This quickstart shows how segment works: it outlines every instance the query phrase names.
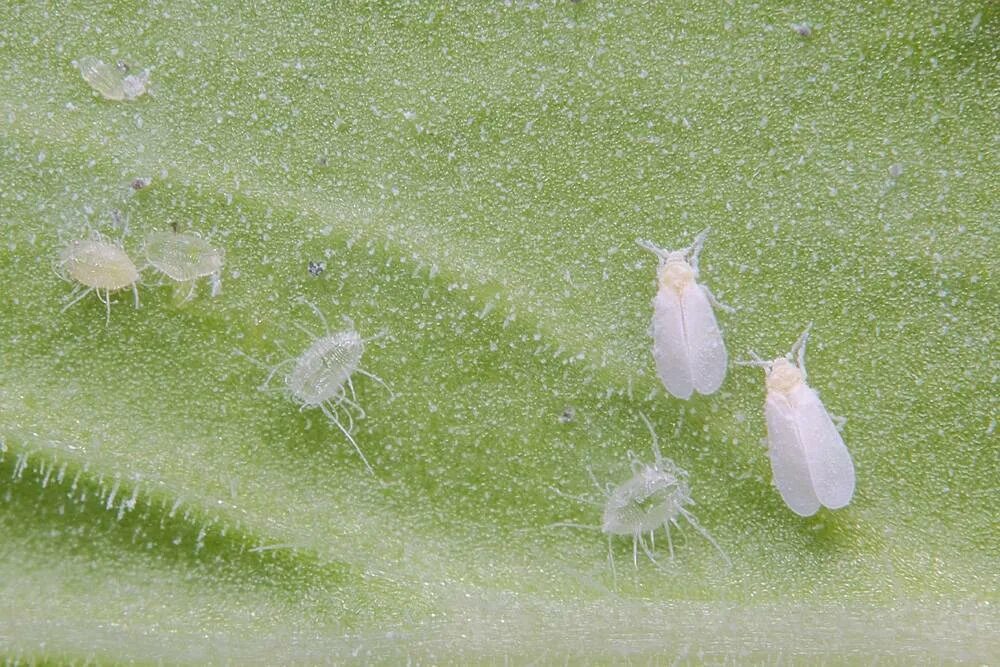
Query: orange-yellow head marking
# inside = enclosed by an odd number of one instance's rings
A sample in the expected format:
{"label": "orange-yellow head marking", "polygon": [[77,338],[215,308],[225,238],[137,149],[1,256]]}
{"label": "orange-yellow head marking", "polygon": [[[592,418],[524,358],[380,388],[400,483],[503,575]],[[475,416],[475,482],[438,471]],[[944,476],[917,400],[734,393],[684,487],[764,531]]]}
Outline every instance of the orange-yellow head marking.
{"label": "orange-yellow head marking", "polygon": [[775,391],[786,395],[791,393],[803,380],[801,370],[785,358],[778,358],[773,361],[770,372],[766,375],[766,386],[769,391]]}

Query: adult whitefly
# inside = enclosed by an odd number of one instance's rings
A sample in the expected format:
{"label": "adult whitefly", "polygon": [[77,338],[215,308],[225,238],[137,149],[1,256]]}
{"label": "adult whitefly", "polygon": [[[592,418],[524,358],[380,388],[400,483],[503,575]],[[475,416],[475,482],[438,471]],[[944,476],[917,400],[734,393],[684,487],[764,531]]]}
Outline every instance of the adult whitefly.
{"label": "adult whitefly", "polygon": [[709,230],[705,229],[697,235],[692,245],[680,250],[666,250],[649,241],[638,239],[636,244],[659,257],[657,273],[658,291],[652,302],[653,314],[651,331],[653,339],[652,349],[658,376],[668,392],[677,398],[688,399],[694,391],[710,395],[719,389],[726,375],[728,358],[722,336],[712,306],[733,310],[715,300],[708,288],[698,282],[699,273],[698,262],[702,247]]}
{"label": "adult whitefly", "polygon": [[852,459],[833,420],[815,391],[806,384],[805,349],[809,334],[808,326],[787,355],[768,362],[751,353],[755,360],[738,363],[763,367],[765,373],[766,395],[764,411],[767,427],[767,438],[774,483],[788,507],[799,516],[811,516],[822,506],[832,509],[844,507],[851,501],[855,487],[855,472]]}

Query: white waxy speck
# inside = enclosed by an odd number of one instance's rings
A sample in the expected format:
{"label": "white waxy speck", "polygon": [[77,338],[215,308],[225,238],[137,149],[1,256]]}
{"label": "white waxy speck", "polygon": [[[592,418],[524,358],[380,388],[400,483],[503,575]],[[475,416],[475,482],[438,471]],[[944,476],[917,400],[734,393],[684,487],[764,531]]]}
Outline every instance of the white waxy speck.
{"label": "white waxy speck", "polygon": [[728,358],[723,339],[714,314],[713,305],[728,311],[734,310],[717,301],[705,286],[697,282],[699,276],[698,261],[702,246],[709,230],[705,228],[688,248],[672,251],[666,250],[649,241],[637,240],[639,246],[657,255],[659,262],[657,274],[658,291],[653,301],[654,312],[652,321],[653,353],[658,375],[667,391],[677,398],[688,399],[694,391],[710,395],[719,389],[726,375]]}
{"label": "white waxy speck", "polygon": [[106,99],[116,101],[132,101],[144,94],[149,80],[149,70],[144,70],[138,74],[128,74],[128,67],[122,64],[118,65],[110,65],[90,55],[82,58],[76,63],[83,77],[91,87]]}
{"label": "white waxy speck", "polygon": [[[239,350],[235,351],[270,372],[260,388],[266,390],[274,376],[283,368],[290,368],[284,376],[285,391],[304,409],[317,408],[346,436],[370,472],[375,472],[352,435],[354,428],[354,412],[360,418],[365,418],[365,412],[358,402],[352,379],[353,374],[360,374],[377,382],[387,389],[388,385],[377,376],[359,367],[366,343],[348,320],[349,328],[335,332],[331,331],[325,317],[317,307],[304,299],[299,299],[318,317],[324,328],[323,335],[316,335],[297,322],[292,324],[311,337],[313,342],[298,356],[285,359],[270,368]],[[345,416],[347,423],[343,423],[339,416],[340,412]]]}
{"label": "white waxy speck", "polygon": [[183,304],[194,295],[197,279],[204,277],[212,277],[213,297],[221,290],[221,281],[219,277],[223,265],[224,253],[197,234],[189,232],[181,233],[169,231],[161,231],[148,234],[144,244],[144,251],[149,264],[176,283],[176,294]]}
{"label": "white waxy speck", "polygon": [[[61,310],[64,312],[92,291],[96,292],[101,301],[106,305],[106,321],[110,321],[110,293],[131,287],[134,295],[135,307],[139,308],[139,299],[136,285],[139,279],[139,271],[124,249],[117,245],[101,238],[70,241],[60,252],[58,266],[62,275],[76,282],[71,297],[76,296]],[[76,295],[82,289],[82,293]]]}
{"label": "white waxy speck", "polygon": [[806,384],[805,348],[809,333],[808,326],[787,355],[770,361],[764,361],[751,352],[752,360],[740,364],[759,366],[764,369],[767,392],[765,406],[769,452],[775,486],[790,509],[801,516],[812,516],[822,505],[832,509],[842,508],[850,502],[855,488],[855,472],[852,459],[833,420],[815,391]]}
{"label": "white waxy speck", "polygon": [[810,37],[812,34],[812,28],[806,23],[792,23],[791,28],[802,37]]}

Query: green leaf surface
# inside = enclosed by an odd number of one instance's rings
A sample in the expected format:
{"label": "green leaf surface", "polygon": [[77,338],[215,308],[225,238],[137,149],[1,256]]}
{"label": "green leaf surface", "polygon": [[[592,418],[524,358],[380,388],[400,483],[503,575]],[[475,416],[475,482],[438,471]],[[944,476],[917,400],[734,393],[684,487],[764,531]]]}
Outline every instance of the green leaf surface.
{"label": "green leaf surface", "polygon": [[[623,3],[582,1],[538,3],[284,3],[252,8],[238,4],[9,3],[0,17],[0,653],[24,661],[232,662],[590,660],[654,657],[741,662],[831,658],[990,662],[1000,656],[997,398],[998,11],[993,3]],[[803,519],[789,511],[770,482],[760,370],[733,366],[721,391],[682,402],[665,394],[653,369],[648,332],[656,262],[634,239],[680,248],[709,225],[701,279],[738,312],[719,315],[732,359],[782,356],[810,321],[809,380],[831,411],[849,418],[843,434],[857,467],[857,492],[848,508]],[[173,226],[200,233],[227,252],[221,295],[211,297],[207,283],[185,304],[147,267],[134,310],[128,290],[113,295],[110,320],[94,294],[64,311],[71,289],[52,270],[62,246],[96,231],[118,240],[139,264],[144,235]],[[666,455],[690,473],[695,516],[731,559],[731,567],[696,530],[675,531],[673,560],[659,534],[654,562],[633,559],[630,541],[600,534],[600,485],[630,476],[628,452],[652,459],[641,412],[651,417]],[[272,365],[299,353],[322,326],[300,299],[317,304],[335,329],[348,316],[368,342],[362,365],[390,386],[356,374],[357,397],[366,414],[353,433],[375,474],[319,410],[303,410],[243,354]],[[102,100],[71,63],[87,55],[150,71],[150,93],[130,102]]]}

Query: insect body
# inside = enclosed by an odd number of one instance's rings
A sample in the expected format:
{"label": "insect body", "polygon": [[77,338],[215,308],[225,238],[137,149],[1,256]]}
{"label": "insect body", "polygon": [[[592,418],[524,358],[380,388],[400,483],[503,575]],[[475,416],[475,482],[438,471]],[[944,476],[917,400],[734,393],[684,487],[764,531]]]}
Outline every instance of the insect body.
{"label": "insect body", "polygon": [[727,366],[727,353],[713,310],[713,305],[732,310],[715,300],[708,288],[698,282],[698,258],[709,229],[700,232],[691,247],[671,252],[648,241],[637,239],[637,245],[659,256],[658,279],[658,291],[653,300],[654,313],[652,323],[653,353],[658,375],[668,392],[677,398],[688,399],[694,390],[704,394],[711,394],[718,390],[725,378]]}
{"label": "insect body", "polygon": [[[291,367],[284,376],[285,389],[302,409],[317,408],[347,437],[370,472],[375,472],[353,437],[354,420],[353,411],[363,418],[365,414],[363,408],[358,404],[351,376],[356,373],[366,376],[388,388],[381,379],[359,367],[366,343],[352,326],[344,331],[331,332],[324,316],[315,305],[302,300],[317,315],[324,327],[324,335],[317,336],[297,323],[294,325],[312,337],[313,341],[300,355],[283,360],[269,369],[269,374],[260,388],[265,389],[280,369]],[[340,419],[340,412],[346,417],[346,426]]]}
{"label": "insect body", "polygon": [[139,279],[139,272],[134,263],[120,246],[102,239],[73,240],[64,247],[59,256],[59,267],[63,274],[77,283],[71,295],[83,288],[82,292],[62,309],[63,313],[93,290],[106,306],[107,320],[110,321],[110,293],[126,288],[131,287],[135,301],[135,307],[139,308],[139,298],[136,284]]}
{"label": "insect body", "polygon": [[177,283],[177,292],[178,296],[185,292],[182,302],[189,300],[194,294],[197,279],[206,276],[216,277],[220,274],[223,263],[223,250],[214,247],[197,234],[160,231],[150,233],[145,240],[144,249],[147,260],[153,267]]}
{"label": "insect body", "polygon": [[775,485],[789,508],[801,516],[811,516],[823,505],[833,510],[846,506],[852,498],[855,486],[855,473],[852,459],[834,423],[815,390],[807,385],[804,358],[809,331],[807,327],[787,356],[770,361],[762,360],[754,354],[754,361],[741,363],[764,367],[767,392],[765,406],[769,452]]}
{"label": "insect body", "polygon": [[91,87],[106,99],[117,101],[132,101],[144,94],[149,80],[149,72],[145,70],[138,74],[128,74],[128,67],[123,64],[116,66],[108,64],[92,56],[87,56],[80,59],[77,64],[83,77]]}
{"label": "insect body", "polygon": [[[653,543],[655,531],[662,527],[666,533],[671,560],[674,556],[670,526],[680,527],[679,519],[683,518],[716,548],[728,565],[729,559],[715,541],[686,506],[694,504],[690,491],[687,472],[662,456],[655,431],[646,416],[639,413],[651,434],[654,459],[652,464],[643,462],[629,451],[632,478],[614,487],[602,487],[594,478],[594,482],[605,496],[600,529],[609,537],[609,558],[613,566],[611,547],[611,536],[631,536],[633,545],[633,561],[636,567],[640,548],[651,561],[656,562],[650,547]],[[565,523],[560,525],[575,527],[584,527]],[[645,542],[648,534],[650,544]]]}

